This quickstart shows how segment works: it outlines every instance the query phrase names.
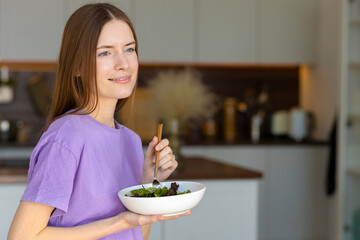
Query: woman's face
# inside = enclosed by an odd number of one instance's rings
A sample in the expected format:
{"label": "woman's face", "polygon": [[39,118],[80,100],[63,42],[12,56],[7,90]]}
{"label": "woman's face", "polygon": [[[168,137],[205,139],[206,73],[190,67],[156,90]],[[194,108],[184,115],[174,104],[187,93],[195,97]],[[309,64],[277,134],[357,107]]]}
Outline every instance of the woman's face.
{"label": "woman's face", "polygon": [[136,43],[130,27],[124,22],[120,20],[112,20],[105,24],[102,29],[97,43],[96,62],[96,77],[98,92],[98,96],[99,102],[109,101],[116,101],[130,96],[136,83],[138,68],[138,58],[135,49]]}

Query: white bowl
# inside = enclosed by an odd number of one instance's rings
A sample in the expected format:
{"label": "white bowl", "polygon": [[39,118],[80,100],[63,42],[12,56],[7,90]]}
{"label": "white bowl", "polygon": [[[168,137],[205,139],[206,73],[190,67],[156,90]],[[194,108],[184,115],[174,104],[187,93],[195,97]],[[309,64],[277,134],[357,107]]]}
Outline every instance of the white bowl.
{"label": "white bowl", "polygon": [[[153,185],[151,183],[134,186],[123,189],[118,192],[118,195],[121,201],[127,209],[133,212],[144,215],[151,215],[158,214],[167,216],[181,214],[194,207],[199,203],[205,193],[206,187],[204,184],[195,182],[183,181],[176,181],[179,186],[178,192],[183,192],[189,190],[192,192],[185,194],[171,196],[157,197],[130,197],[124,195],[131,195],[130,191],[144,187],[147,188],[151,187]],[[161,187],[165,186],[169,188],[173,181],[169,181],[165,182],[161,182]]]}

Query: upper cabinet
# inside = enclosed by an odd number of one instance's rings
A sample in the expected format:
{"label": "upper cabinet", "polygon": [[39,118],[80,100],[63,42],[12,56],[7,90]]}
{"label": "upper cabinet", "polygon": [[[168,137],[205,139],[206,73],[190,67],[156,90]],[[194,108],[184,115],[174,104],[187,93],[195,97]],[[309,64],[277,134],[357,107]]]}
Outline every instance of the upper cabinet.
{"label": "upper cabinet", "polygon": [[63,26],[63,1],[35,0],[30,1],[24,0],[19,0],[15,1],[9,0],[0,0],[0,48],[1,58],[5,59],[20,60],[54,60],[57,58],[60,45]]}
{"label": "upper cabinet", "polygon": [[196,10],[195,24],[197,25],[196,34],[196,60],[203,62],[211,61],[212,62],[239,62],[254,63],[256,60],[256,11],[256,1],[252,0],[224,0],[220,1],[216,0],[200,0],[195,2]]}
{"label": "upper cabinet", "polygon": [[[105,1],[97,0],[91,0],[93,1],[85,0],[63,0],[65,4],[64,24],[66,24],[66,22],[73,12],[82,6],[88,3],[92,3],[103,2]],[[130,0],[109,0],[104,2],[110,3],[118,7],[122,10],[133,20],[131,15],[130,8]]]}
{"label": "upper cabinet", "polygon": [[319,20],[319,0],[258,0],[259,4],[259,11],[257,15],[259,31],[259,42],[257,49],[259,52],[258,57],[258,61],[262,63],[274,62],[287,63],[315,63],[315,58],[317,35],[317,28]]}
{"label": "upper cabinet", "polygon": [[196,9],[195,25],[197,26],[196,37],[197,44],[195,50],[199,50],[195,60],[201,61],[222,62],[265,63],[288,63],[292,64],[305,63],[315,63],[315,59],[316,45],[317,41],[318,9],[319,0],[255,0],[226,0],[222,1],[210,0],[198,0],[199,5]]}
{"label": "upper cabinet", "polygon": [[[318,4],[319,0],[211,0],[154,0],[150,1],[134,0],[110,0],[110,2],[124,10],[133,22],[138,36],[139,52],[139,61],[176,62],[217,62],[256,63],[315,63],[316,41],[317,43]],[[67,20],[74,11],[84,4],[91,2],[100,2],[101,0],[92,1],[86,0],[65,0],[61,1],[37,0],[30,1],[22,0],[0,0],[0,57],[4,59],[29,60],[56,60],[60,46],[63,29]]]}
{"label": "upper cabinet", "polygon": [[180,1],[174,0],[155,0],[149,1],[135,0],[135,16],[134,21],[135,29],[137,33],[139,49],[139,61],[158,61],[162,62],[171,61],[194,61],[194,33],[195,29],[194,22],[194,17],[196,14],[194,11],[194,0],[184,0]]}

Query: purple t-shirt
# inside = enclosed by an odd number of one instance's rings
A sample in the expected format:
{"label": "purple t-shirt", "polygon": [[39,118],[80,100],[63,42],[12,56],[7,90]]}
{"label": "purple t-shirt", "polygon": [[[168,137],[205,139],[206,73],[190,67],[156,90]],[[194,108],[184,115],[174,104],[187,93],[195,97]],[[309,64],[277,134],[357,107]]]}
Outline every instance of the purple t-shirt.
{"label": "purple t-shirt", "polygon": [[[28,177],[28,185],[21,200],[45,204],[56,208],[49,221],[48,226],[68,227],[81,225],[98,220],[114,216],[126,210],[117,195],[118,191],[127,187],[139,184],[141,177],[144,158],[141,140],[137,134],[127,128],[116,123],[117,130],[102,124],[88,115],[69,115],[54,121],[49,128],[42,136],[31,155]],[[143,239],[140,226],[138,227],[107,236],[101,239]]]}

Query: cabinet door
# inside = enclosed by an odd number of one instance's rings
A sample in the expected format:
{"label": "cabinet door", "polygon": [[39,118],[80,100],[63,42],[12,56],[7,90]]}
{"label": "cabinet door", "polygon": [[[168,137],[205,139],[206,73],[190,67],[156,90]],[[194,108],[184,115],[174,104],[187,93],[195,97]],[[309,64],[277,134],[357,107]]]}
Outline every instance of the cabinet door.
{"label": "cabinet door", "polygon": [[259,0],[259,13],[257,14],[259,23],[259,61],[267,63],[271,62],[300,63],[312,63],[315,61],[315,57],[317,34],[317,25],[319,19],[318,14],[318,0]]}
{"label": "cabinet door", "polygon": [[193,61],[194,49],[193,39],[194,33],[194,15],[193,0],[184,0],[180,1],[174,0],[155,0],[149,1],[135,0],[135,29],[137,33],[139,46],[139,61],[158,61],[162,62],[171,61]]}
{"label": "cabinet door", "polygon": [[201,201],[196,207],[191,210],[193,214],[181,218],[170,221],[166,221],[164,225],[164,240],[190,240],[197,239],[202,240],[204,239],[209,240],[230,239],[253,240],[257,239],[257,229],[258,193],[257,180],[213,180],[211,181],[200,181],[206,185],[206,191]]}
{"label": "cabinet door", "polygon": [[267,175],[267,169],[268,161],[266,161],[268,152],[267,153],[267,148],[254,145],[255,146],[232,146],[211,146],[207,147],[199,146],[184,146],[182,149],[182,154],[185,156],[204,156],[217,161],[237,166],[244,167],[262,172],[264,175],[258,182],[258,187],[259,191],[258,196],[258,216],[257,224],[259,239],[266,239],[266,235],[263,234],[263,229],[266,228],[265,215],[266,210],[264,206],[269,207],[266,203],[266,196],[265,191],[269,186],[266,185]]}
{"label": "cabinet door", "polygon": [[[98,0],[65,0],[65,9],[64,22],[66,25],[66,22],[73,12],[79,8],[83,5],[90,3],[104,2],[104,1]],[[106,2],[114,5],[119,8],[126,13],[131,20],[133,20],[131,15],[130,8],[130,0],[108,0],[110,1],[105,1]]]}
{"label": "cabinet door", "polygon": [[148,239],[153,240],[163,240],[162,237],[162,233],[164,229],[164,222],[157,222],[159,223],[151,224],[150,234]]}
{"label": "cabinet door", "polygon": [[260,236],[261,239],[277,239],[281,240],[290,239],[296,240],[305,239],[326,239],[326,224],[327,219],[326,212],[327,198],[325,194],[325,177],[327,162],[326,160],[328,152],[327,148],[294,146],[290,147],[269,148],[267,170],[265,173],[266,179],[266,183],[265,194],[266,198],[264,210],[265,222],[263,236]]}
{"label": "cabinet door", "polygon": [[29,60],[57,60],[63,28],[63,1],[47,0],[31,0],[33,1],[19,0],[15,1],[9,0],[1,0],[0,17],[0,38],[1,58],[6,59]]}
{"label": "cabinet door", "polygon": [[13,218],[17,208],[20,202],[21,197],[25,190],[26,186],[26,184],[1,184],[0,187],[0,224],[0,239],[7,239],[7,235]]}
{"label": "cabinet door", "polygon": [[198,29],[196,29],[196,53],[195,60],[202,62],[243,62],[250,63],[255,62],[256,36],[256,17],[255,13],[256,7],[256,1],[252,0],[225,0],[221,1],[215,0],[198,0],[196,21],[198,21]]}

